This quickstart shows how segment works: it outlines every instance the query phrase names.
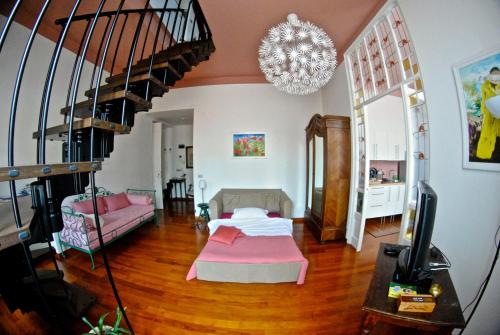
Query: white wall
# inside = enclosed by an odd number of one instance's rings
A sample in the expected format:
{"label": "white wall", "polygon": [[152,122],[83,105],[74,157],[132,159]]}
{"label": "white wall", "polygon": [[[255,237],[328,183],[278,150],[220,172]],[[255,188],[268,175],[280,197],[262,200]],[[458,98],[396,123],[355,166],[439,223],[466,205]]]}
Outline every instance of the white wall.
{"label": "white wall", "polygon": [[135,116],[135,122],[130,134],[126,135],[119,135],[115,136],[114,150],[111,154],[110,158],[105,159],[102,166],[102,170],[96,173],[96,184],[116,193],[124,191],[128,188],[146,189],[150,190],[154,189],[153,180],[153,126],[152,119],[148,117],[146,113],[137,113]]}
{"label": "white wall", "polygon": [[[465,0],[418,1],[400,0],[400,5],[414,43],[421,69],[429,113],[431,150],[430,183],[436,191],[439,197],[433,239],[450,258],[453,264],[450,271],[463,308],[474,296],[485,276],[494,254],[494,234],[500,222],[499,192],[500,188],[500,173],[469,170],[462,169],[462,134],[458,98],[452,70],[453,65],[481,51],[499,45],[500,27],[499,23],[500,11],[500,2],[496,0],[469,1]],[[476,315],[473,319],[466,334],[499,334],[500,330],[500,267],[498,265]]]}
{"label": "white wall", "polygon": [[[49,63],[56,43],[38,34],[34,41],[25,71],[22,83],[17,112],[15,135],[15,147],[14,164],[19,165],[25,165],[36,164],[36,142],[32,137],[32,133],[37,130],[41,99]],[[11,27],[10,31],[0,55],[0,166],[7,166],[7,147],[10,106],[16,77],[23,50],[30,32],[27,28],[14,22]],[[50,104],[48,127],[64,123],[59,110],[65,106],[68,83],[76,55],[64,48],[61,54],[55,78]],[[49,142],[47,144],[47,163],[54,163],[61,162],[62,156],[62,142]],[[93,66],[90,62],[85,62],[77,101],[83,100],[83,92],[88,89]],[[8,183],[4,182],[0,184],[0,195],[9,195]],[[18,190],[33,180],[21,180],[16,182]],[[0,28],[4,26],[6,18],[0,14]]]}
{"label": "white wall", "polygon": [[156,122],[152,124],[153,130],[153,144],[152,148],[153,154],[153,180],[156,198],[156,208],[163,209],[163,192],[164,186],[162,173],[163,173],[162,165],[163,165],[162,157],[163,139],[163,126],[161,122]]}
{"label": "white wall", "polygon": [[351,116],[351,109],[349,93],[347,82],[347,70],[346,63],[342,62],[337,67],[333,77],[327,85],[321,89],[321,97],[323,113],[325,115],[330,115]]}
{"label": "white wall", "polygon": [[[319,94],[303,97],[286,95],[268,84],[247,84],[245,85],[223,85],[176,89],[170,91],[165,97],[153,99],[153,111],[161,111],[194,108],[194,168],[195,202],[201,202],[201,192],[198,188],[198,175],[202,175],[208,185],[204,201],[208,201],[220,188],[283,188],[294,202],[293,216],[303,218],[305,195],[306,164],[305,153],[305,128],[312,115],[321,112],[321,100]],[[268,159],[232,159],[232,132],[258,131],[267,133]]]}

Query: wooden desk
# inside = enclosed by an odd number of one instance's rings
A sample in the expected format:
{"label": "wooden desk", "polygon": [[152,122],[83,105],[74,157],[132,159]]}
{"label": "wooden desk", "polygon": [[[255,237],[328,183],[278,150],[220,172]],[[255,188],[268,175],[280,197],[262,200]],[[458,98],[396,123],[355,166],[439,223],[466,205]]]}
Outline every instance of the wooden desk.
{"label": "wooden desk", "polygon": [[439,334],[450,334],[454,328],[464,328],[465,323],[460,305],[451,279],[447,270],[438,271],[434,272],[433,281],[440,284],[443,289],[442,295],[438,297],[436,307],[432,313],[413,313],[397,312],[397,299],[388,297],[389,284],[392,280],[392,276],[396,265],[397,257],[392,257],[384,254],[384,247],[391,244],[381,243],[376,262],[376,266],[362,309],[366,313],[362,326],[362,334],[369,334],[377,322],[384,322],[406,327],[435,332]]}

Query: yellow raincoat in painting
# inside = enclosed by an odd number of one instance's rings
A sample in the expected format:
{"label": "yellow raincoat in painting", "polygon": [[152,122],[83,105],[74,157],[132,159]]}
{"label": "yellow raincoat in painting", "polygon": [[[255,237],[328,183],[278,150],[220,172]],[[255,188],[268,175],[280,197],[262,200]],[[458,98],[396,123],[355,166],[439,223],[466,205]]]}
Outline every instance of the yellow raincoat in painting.
{"label": "yellow raincoat in painting", "polygon": [[488,80],[486,80],[481,87],[482,96],[481,111],[483,115],[482,127],[477,149],[477,157],[481,159],[491,159],[494,150],[497,137],[500,136],[500,119],[494,117],[485,105],[485,101],[490,98],[500,94],[500,85],[494,85]]}

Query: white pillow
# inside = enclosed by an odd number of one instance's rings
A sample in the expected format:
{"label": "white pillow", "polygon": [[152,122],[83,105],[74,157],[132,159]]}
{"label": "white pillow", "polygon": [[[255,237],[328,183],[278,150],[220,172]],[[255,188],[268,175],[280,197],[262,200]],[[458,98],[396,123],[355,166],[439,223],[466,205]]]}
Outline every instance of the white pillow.
{"label": "white pillow", "polygon": [[268,215],[268,210],[267,210],[260,208],[252,208],[248,207],[250,208],[236,208],[234,209],[234,213],[231,218],[234,219],[240,219],[259,218],[268,218],[267,213]]}
{"label": "white pillow", "polygon": [[249,211],[262,212],[267,215],[270,212],[266,209],[254,207],[246,207],[244,208],[235,208],[233,212],[233,213],[237,213],[243,211]]}

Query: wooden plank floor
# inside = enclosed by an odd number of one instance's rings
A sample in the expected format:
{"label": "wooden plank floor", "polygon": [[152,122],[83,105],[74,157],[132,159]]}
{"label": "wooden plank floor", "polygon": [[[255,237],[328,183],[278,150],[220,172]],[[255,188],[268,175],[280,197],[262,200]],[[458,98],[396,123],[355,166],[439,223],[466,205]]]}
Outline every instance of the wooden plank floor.
{"label": "wooden plank floor", "polygon": [[400,230],[401,224],[401,215],[396,215],[392,223],[389,216],[385,218],[385,222],[381,222],[381,218],[377,218],[367,219],[365,225],[365,232],[369,233],[372,237],[380,237],[393,234],[398,234]]}
{"label": "wooden plank floor", "polygon": [[[294,224],[294,237],[299,247],[310,262],[305,284],[300,286],[293,283],[271,284],[242,284],[207,282],[195,280],[187,282],[185,278],[190,266],[206,242],[207,234],[190,227],[194,219],[192,214],[172,215],[162,211],[160,227],[149,223],[110,246],[108,250],[114,276],[129,317],[137,334],[357,334],[363,314],[360,309],[370,281],[379,242],[396,242],[397,234],[375,239],[369,233],[365,236],[363,252],[359,253],[344,243],[319,244],[303,224]],[[99,255],[96,262],[97,270],[91,271],[89,257],[80,252],[70,251],[67,259],[60,261],[66,280],[81,285],[97,296],[99,302],[88,313],[89,319],[96,321],[98,315],[114,309],[116,305]],[[19,312],[10,314],[0,297],[0,334],[52,334],[51,326],[34,313],[23,314]],[[74,334],[80,334],[87,329],[78,321],[74,326]],[[396,334],[401,332],[392,330],[379,332],[383,334]],[[46,260],[43,265],[50,266]]]}

